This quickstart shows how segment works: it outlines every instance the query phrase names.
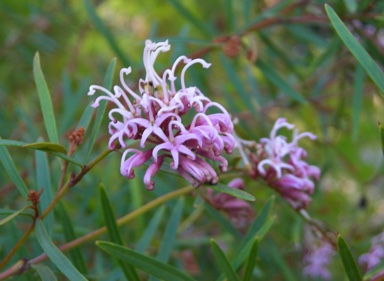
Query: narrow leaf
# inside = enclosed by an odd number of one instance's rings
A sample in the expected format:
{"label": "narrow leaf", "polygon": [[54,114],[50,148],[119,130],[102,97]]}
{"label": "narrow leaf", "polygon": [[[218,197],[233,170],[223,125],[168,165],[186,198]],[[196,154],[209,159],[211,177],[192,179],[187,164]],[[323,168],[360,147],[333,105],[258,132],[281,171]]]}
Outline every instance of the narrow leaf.
{"label": "narrow leaf", "polygon": [[363,85],[365,76],[364,74],[363,68],[359,65],[358,64],[355,71],[355,75],[353,87],[354,88],[353,99],[352,110],[353,108],[352,125],[352,139],[356,141],[358,134],[359,119],[362,105]]}
{"label": "narrow leaf", "polygon": [[295,100],[302,103],[307,103],[306,99],[304,98],[289,84],[271,67],[266,63],[265,64],[262,60],[258,60],[257,65],[260,69],[264,76],[273,84],[280,89],[280,91],[286,94],[294,100]]}
{"label": "narrow leaf", "polygon": [[257,238],[255,238],[251,249],[245,266],[244,275],[242,281],[251,281],[252,275],[256,262],[257,255],[258,249],[259,239]]}
{"label": "narrow leaf", "polygon": [[[61,201],[57,206],[57,209],[60,219],[64,236],[67,242],[75,240],[78,237],[76,237],[72,221],[71,220],[64,205],[63,205]],[[75,247],[69,250],[69,255],[72,261],[75,266],[81,273],[85,274],[87,273],[87,269],[83,254],[79,248],[80,247]]]}
{"label": "narrow leaf", "polygon": [[343,265],[349,280],[352,281],[360,281],[362,280],[357,266],[354,258],[353,257],[351,252],[345,240],[339,234],[338,241],[338,251],[340,256],[342,260]]}
{"label": "narrow leaf", "polygon": [[101,241],[97,241],[96,244],[100,248],[113,256],[129,263],[147,273],[158,278],[169,281],[196,281],[192,277],[180,270],[167,264],[146,256],[128,248],[123,247],[119,245],[108,242]]}
{"label": "narrow leaf", "polygon": [[136,247],[136,251],[143,254],[148,247],[157,229],[160,224],[164,214],[165,208],[164,206],[161,206],[156,212],[155,214],[148,224],[148,225],[144,232],[141,236],[140,240],[137,242]]}
{"label": "narrow leaf", "polygon": [[[42,212],[46,209],[53,199],[54,195],[54,191],[52,189],[48,159],[46,153],[41,151],[35,151],[36,166],[36,170],[37,184],[39,190],[43,189],[43,192],[40,197],[40,205],[39,203],[40,212]],[[44,220],[44,223],[47,231],[50,236],[52,235],[54,220],[54,215],[52,211]]]}
{"label": "narrow leaf", "polygon": [[[91,154],[101,123],[106,109],[107,103],[102,103],[98,108],[95,120],[93,126],[88,146],[88,150],[87,155],[85,158],[85,164],[87,160],[88,160]],[[107,89],[110,89],[112,86],[113,73],[114,73],[116,63],[116,59],[112,59],[108,67],[105,75],[104,80],[103,86]]]}
{"label": "narrow leaf", "polygon": [[94,110],[95,109],[91,107],[91,103],[89,103],[86,107],[81,117],[79,123],[78,121],[77,129],[81,128],[82,126],[86,132],[89,125],[93,115]]}
{"label": "narrow leaf", "polygon": [[127,66],[131,65],[131,64],[127,56],[121,50],[114,36],[104,23],[95,10],[95,9],[92,5],[90,0],[83,0],[84,5],[87,13],[90,19],[95,27],[104,37],[107,41],[111,48],[115,53],[124,65]]}
{"label": "narrow leaf", "polygon": [[214,239],[211,239],[211,248],[212,248],[215,259],[221,270],[227,278],[228,281],[240,281],[240,280],[237,274],[229,261],[222,250],[215,241]]}
{"label": "narrow leaf", "polygon": [[70,280],[76,280],[80,281],[83,280],[87,280],[71,263],[63,253],[54,245],[47,232],[42,221],[38,218],[36,221],[35,229],[38,242],[44,251],[50,259],[63,274]]}
{"label": "narrow leaf", "polygon": [[56,281],[57,279],[55,275],[51,269],[47,266],[39,264],[32,264],[31,266],[38,274],[42,281]]}
{"label": "narrow leaf", "polygon": [[17,211],[16,211],[10,215],[5,218],[1,220],[0,221],[0,226],[6,223],[14,218],[20,214],[25,210],[28,208],[29,208],[29,206],[25,206],[25,207]]}
{"label": "narrow leaf", "polygon": [[242,236],[240,233],[221,213],[213,208],[213,207],[207,204],[204,205],[205,209],[210,216],[214,219],[214,221],[218,222],[226,232],[230,233],[233,237],[240,240],[241,238],[242,240]]}
{"label": "narrow leaf", "polygon": [[372,268],[363,276],[363,280],[366,281],[371,280],[371,279],[379,274],[383,274],[384,272],[384,260],[381,261],[381,262]]}
{"label": "narrow leaf", "polygon": [[39,53],[37,52],[34,57],[33,68],[34,79],[36,85],[41,107],[42,112],[45,125],[50,142],[59,143],[58,133],[57,130],[51,98],[50,93],[43,74],[42,70],[41,70]]}
{"label": "narrow leaf", "polygon": [[21,147],[25,145],[27,143],[23,142],[14,140],[3,139],[0,139],[0,146],[12,146]]}
{"label": "narrow leaf", "polygon": [[334,10],[327,4],[325,4],[325,9],[330,20],[335,30],[346,46],[362,66],[366,70],[368,74],[374,82],[380,89],[383,95],[384,91],[384,75],[380,68],[371,57],[367,52],[359,43],[340,19]]}
{"label": "narrow leaf", "polygon": [[0,146],[0,161],[8,175],[17,188],[20,194],[26,199],[27,199],[29,191],[23,180],[20,175],[14,163],[12,158],[9,153],[6,147],[2,146]]}
{"label": "narrow leaf", "polygon": [[[113,242],[120,245],[123,245],[123,243],[116,221],[111,205],[104,188],[101,183],[99,186],[99,194],[101,202],[104,217],[104,221],[107,228],[110,239]],[[129,281],[134,280],[141,281],[134,267],[127,263],[119,260],[119,264],[124,274]]]}
{"label": "narrow leaf", "polygon": [[255,201],[255,197],[252,195],[242,190],[236,189],[237,188],[232,188],[226,185],[219,183],[215,184],[217,185],[212,185],[206,186],[216,191],[228,194],[237,198],[248,201]]}
{"label": "narrow leaf", "polygon": [[39,150],[43,151],[56,152],[66,154],[66,150],[62,145],[54,143],[48,142],[37,142],[35,143],[30,143],[23,145],[23,148],[27,148]]}

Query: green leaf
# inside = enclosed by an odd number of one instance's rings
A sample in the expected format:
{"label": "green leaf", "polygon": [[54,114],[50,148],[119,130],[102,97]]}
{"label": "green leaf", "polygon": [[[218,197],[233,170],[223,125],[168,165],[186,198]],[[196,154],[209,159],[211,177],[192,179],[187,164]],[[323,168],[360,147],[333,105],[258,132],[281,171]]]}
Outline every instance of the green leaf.
{"label": "green leaf", "polygon": [[87,131],[89,125],[92,118],[94,112],[94,108],[91,107],[91,104],[93,103],[89,103],[86,107],[81,117],[79,123],[78,121],[77,129],[81,128],[82,127]]}
{"label": "green leaf", "polygon": [[357,4],[356,0],[344,0],[344,3],[347,8],[349,13],[353,13],[352,14],[356,12],[357,8]]}
{"label": "green leaf", "polygon": [[232,196],[243,200],[250,201],[254,201],[256,200],[254,196],[242,190],[236,189],[237,188],[232,188],[226,185],[219,183],[215,184],[217,185],[211,185],[207,186],[207,187],[219,192],[228,194]]}
{"label": "green leaf", "polygon": [[56,281],[57,279],[55,275],[51,269],[47,266],[39,264],[32,264],[31,266],[38,274],[42,281]]}
{"label": "green leaf", "polygon": [[363,280],[366,281],[371,280],[372,278],[380,273],[384,272],[384,260],[381,261],[381,262],[372,268],[363,276]]}
{"label": "green leaf", "polygon": [[242,281],[251,281],[252,275],[256,262],[257,255],[258,249],[259,239],[257,238],[255,238],[251,249],[245,266],[244,275]]}
{"label": "green leaf", "polygon": [[111,255],[117,258],[127,262],[147,273],[160,279],[171,281],[196,281],[192,277],[180,270],[167,264],[146,256],[128,248],[123,247],[119,245],[108,242],[101,241],[97,241],[96,245]]}
{"label": "green leaf", "polygon": [[240,233],[232,224],[228,219],[223,216],[220,212],[216,210],[211,206],[209,204],[205,204],[205,209],[210,216],[214,219],[214,221],[218,222],[226,232],[230,233],[236,239],[242,239],[242,235]]}
{"label": "green leaf", "polygon": [[10,215],[5,218],[1,220],[0,221],[0,226],[6,223],[14,218],[20,214],[24,211],[30,207],[28,206],[27,206],[23,208],[17,211],[16,211]]}
{"label": "green leaf", "polygon": [[283,257],[283,255],[279,252],[274,243],[270,242],[269,241],[267,249],[270,255],[273,266],[283,277],[282,281],[283,280],[288,281],[296,281],[298,280],[295,276],[291,268],[286,262],[286,261]]}
{"label": "green leaf", "polygon": [[355,72],[355,77],[353,87],[354,89],[352,107],[353,111],[352,122],[352,139],[356,141],[358,134],[359,122],[362,103],[363,87],[364,80],[365,76],[363,69],[360,65],[357,65]]}
{"label": "green leaf", "polygon": [[87,280],[71,263],[67,258],[54,244],[48,235],[43,223],[40,218],[37,218],[35,226],[35,230],[37,239],[40,245],[44,251],[50,259],[63,274],[70,280],[76,280],[80,281],[83,280]]}
{"label": "green leaf", "polygon": [[20,175],[14,163],[12,158],[9,153],[6,147],[0,146],[0,161],[8,175],[11,179],[24,199],[27,199],[29,191],[23,180]]}
{"label": "green leaf", "polygon": [[229,261],[222,250],[218,245],[214,239],[210,239],[211,244],[211,248],[212,248],[215,259],[219,267],[226,277],[228,281],[240,281],[240,280],[237,274]]}
{"label": "green leaf", "polygon": [[33,66],[33,70],[34,78],[37,89],[44,121],[47,132],[50,142],[59,143],[58,133],[57,130],[51,98],[50,93],[43,74],[42,70],[41,70],[39,53],[37,52],[34,57]]}
{"label": "green leaf", "polygon": [[378,126],[379,124],[379,128],[381,139],[381,143],[383,155],[384,153],[384,129],[381,123],[379,121]]}
{"label": "green leaf", "polygon": [[[101,202],[104,217],[104,221],[107,228],[110,239],[113,242],[120,245],[124,245],[116,222],[116,220],[111,205],[104,188],[101,183],[99,186],[99,194]],[[134,267],[127,263],[119,260],[119,264],[127,280],[134,280],[141,281]]]}
{"label": "green leaf", "polygon": [[270,66],[266,63],[259,59],[257,62],[257,65],[265,77],[273,84],[280,89],[280,91],[286,94],[294,100],[295,100],[302,103],[307,103],[306,99],[303,97],[289,84]]}
{"label": "green leaf", "polygon": [[[48,160],[46,153],[39,151],[35,151],[36,167],[36,173],[38,190],[44,189],[40,197],[40,202],[39,206],[41,214],[45,210],[54,198],[54,192],[52,189],[50,172]],[[52,211],[45,217],[44,222],[45,226],[50,236],[52,235],[53,228],[54,222],[54,215]]]}
{"label": "green leaf", "polygon": [[[88,146],[88,150],[87,155],[84,160],[85,164],[88,160],[91,154],[97,135],[98,132],[106,109],[107,104],[106,102],[102,104],[101,103],[99,107],[98,108],[96,116],[92,130],[89,143]],[[116,59],[112,59],[107,69],[104,79],[103,85],[106,89],[110,89],[112,86],[112,81],[116,63]]]}
{"label": "green leaf", "polygon": [[47,142],[38,142],[34,143],[31,143],[23,145],[23,148],[27,148],[39,150],[43,151],[56,152],[64,154],[66,154],[66,149],[61,145],[55,143]]}
{"label": "green leaf", "polygon": [[156,210],[156,212],[153,217],[148,224],[148,225],[144,232],[141,236],[140,240],[137,242],[136,247],[136,251],[143,254],[148,247],[157,229],[160,224],[164,214],[165,208],[166,207],[162,206],[160,208]]}
{"label": "green leaf", "polygon": [[23,147],[26,143],[24,142],[12,140],[2,139],[0,139],[0,146],[10,146]]}
{"label": "green leaf", "polygon": [[[61,201],[57,206],[58,215],[59,215],[62,228],[64,236],[67,242],[73,241],[77,238],[74,229],[73,224],[64,205]],[[87,269],[85,261],[82,253],[79,247],[75,247],[69,250],[69,255],[76,268],[82,273],[85,274],[87,273]]]}
{"label": "green leaf", "polygon": [[127,66],[131,65],[131,64],[127,56],[121,50],[114,36],[110,30],[107,27],[97,13],[92,5],[90,0],[83,0],[83,3],[85,7],[85,9],[91,21],[95,27],[103,36],[107,41],[109,45],[124,65]]}
{"label": "green leaf", "polygon": [[339,234],[338,241],[338,251],[342,261],[345,270],[349,280],[352,281],[360,281],[362,280],[356,263],[348,246],[345,240]]}
{"label": "green leaf", "polygon": [[367,52],[358,42],[340,19],[333,9],[327,4],[325,4],[325,9],[330,20],[335,30],[346,46],[357,60],[367,72],[376,85],[378,86],[382,93],[384,93],[384,77],[383,73],[380,68],[371,57]]}

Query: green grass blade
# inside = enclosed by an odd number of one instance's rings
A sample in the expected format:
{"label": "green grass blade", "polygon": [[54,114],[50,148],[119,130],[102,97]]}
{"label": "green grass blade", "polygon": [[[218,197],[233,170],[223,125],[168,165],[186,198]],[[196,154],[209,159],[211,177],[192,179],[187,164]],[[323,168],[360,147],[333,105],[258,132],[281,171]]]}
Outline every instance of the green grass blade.
{"label": "green grass blade", "polygon": [[226,185],[219,183],[215,184],[217,185],[211,185],[207,186],[207,187],[219,192],[228,194],[232,196],[243,200],[250,201],[252,202],[256,200],[254,196],[242,190],[236,189],[237,188],[232,188]]}
{"label": "green grass blade", "polygon": [[[102,207],[105,225],[106,225],[108,232],[111,241],[115,243],[123,246],[123,242],[117,225],[115,216],[112,209],[109,199],[102,184],[99,184],[99,195]],[[119,264],[127,280],[134,281],[141,281],[134,267],[128,263],[119,260]]]}
{"label": "green grass blade", "polygon": [[380,68],[371,57],[367,52],[358,42],[340,19],[334,10],[329,5],[325,4],[325,9],[330,20],[339,37],[340,37],[346,46],[361,65],[363,67],[374,82],[379,88],[383,95],[384,91],[384,75]]}
{"label": "green grass blade", "polygon": [[362,280],[356,263],[348,246],[345,240],[339,234],[338,241],[338,251],[342,261],[345,270],[349,280],[352,281],[360,281]]}
{"label": "green grass blade", "polygon": [[90,0],[83,0],[83,3],[85,7],[85,9],[92,23],[95,27],[103,36],[107,41],[112,50],[114,51],[117,56],[125,66],[129,66],[131,65],[130,61],[126,55],[121,50],[115,38],[112,33],[107,27],[97,13],[92,5]]}
{"label": "green grass blade", "polygon": [[[78,237],[76,237],[72,221],[68,214],[66,209],[64,205],[63,205],[61,201],[57,206],[57,211],[60,218],[61,223],[64,236],[67,242],[75,240]],[[75,266],[81,273],[86,274],[87,272],[87,267],[85,262],[84,257],[81,251],[78,247],[76,247],[70,250],[69,251],[69,255],[72,261]]]}
{"label": "green grass blade", "polygon": [[196,280],[182,271],[167,264],[146,256],[128,248],[123,247],[119,245],[108,242],[101,241],[97,241],[96,245],[106,252],[115,257],[129,263],[152,276],[165,280],[170,281],[194,281]]}
{"label": "green grass blade", "polygon": [[38,274],[42,281],[56,281],[57,279],[55,275],[51,269],[47,266],[39,264],[32,264],[31,266]]}
{"label": "green grass blade", "polygon": [[19,210],[12,213],[12,214],[1,220],[0,221],[0,226],[8,222],[20,214],[25,210],[29,208],[29,206],[27,206]]}
{"label": "green grass blade", "polygon": [[[98,108],[98,109],[91,133],[90,140],[88,146],[88,150],[87,155],[85,159],[85,164],[87,162],[90,156],[101,124],[106,109],[107,103],[102,103]],[[113,75],[115,70],[116,60],[117,59],[112,59],[107,69],[104,79],[103,85],[106,89],[110,89],[112,86]]]}
{"label": "green grass blade", "polygon": [[13,182],[24,199],[27,199],[29,191],[23,180],[18,172],[13,160],[6,147],[2,146],[0,146],[0,161],[2,164],[6,172]]}
{"label": "green grass blade", "polygon": [[38,218],[36,221],[35,230],[37,239],[40,245],[44,251],[50,259],[63,274],[70,280],[75,280],[79,281],[83,280],[87,280],[71,263],[63,253],[54,245],[47,232],[42,221]]}
{"label": "green grass blade", "polygon": [[286,94],[291,98],[301,103],[307,103],[306,99],[303,97],[289,84],[271,67],[266,63],[265,64],[262,60],[258,60],[257,65],[265,77],[273,84],[280,89],[280,91]]}
{"label": "green grass blade", "polygon": [[[43,189],[43,192],[40,197],[40,202],[39,206],[41,213],[46,209],[53,199],[54,195],[54,191],[52,189],[50,171],[49,167],[48,158],[45,152],[37,151],[35,152],[36,166],[36,171],[37,185],[39,190]],[[44,223],[47,231],[50,237],[52,235],[54,220],[54,215],[51,211],[44,220]]]}
{"label": "green grass blade", "polygon": [[164,214],[165,208],[164,206],[161,206],[156,212],[155,214],[148,224],[148,225],[140,239],[137,243],[136,246],[136,251],[143,254],[148,247],[157,229],[160,224]]}
{"label": "green grass blade", "polygon": [[228,281],[240,281],[240,280],[237,274],[229,261],[222,250],[213,238],[210,241],[212,250],[215,257],[215,259],[219,267],[226,277]]}
{"label": "green grass blade", "polygon": [[259,239],[257,238],[255,238],[251,249],[245,266],[244,275],[242,281],[251,281],[252,275],[256,262],[257,255],[258,249]]}
{"label": "green grass blade", "polygon": [[34,78],[37,89],[44,121],[44,122],[50,142],[59,143],[58,134],[56,124],[50,93],[47,85],[41,68],[40,61],[39,53],[37,52],[34,57],[33,66],[33,70]]}
{"label": "green grass blade", "polygon": [[352,113],[352,140],[356,140],[358,136],[359,123],[359,119],[362,105],[363,87],[364,82],[365,74],[362,67],[358,64],[355,71],[355,76],[353,88],[354,88],[352,107],[353,112]]}

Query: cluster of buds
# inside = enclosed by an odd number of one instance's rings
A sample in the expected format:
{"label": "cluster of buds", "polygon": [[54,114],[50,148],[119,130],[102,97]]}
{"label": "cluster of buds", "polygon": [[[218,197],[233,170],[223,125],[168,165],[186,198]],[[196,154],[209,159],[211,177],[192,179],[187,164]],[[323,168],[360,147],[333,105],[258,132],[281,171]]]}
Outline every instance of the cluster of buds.
{"label": "cluster of buds", "polygon": [[[191,60],[184,56],[179,57],[170,69],[165,70],[161,76],[155,71],[154,66],[155,61],[160,52],[167,52],[170,48],[168,41],[157,43],[147,40],[145,44],[143,59],[146,75],[144,80],[140,79],[138,85],[140,95],[128,87],[124,80],[125,76],[131,73],[131,68],[123,68],[120,72],[120,78],[121,86],[113,86],[114,93],[100,86],[91,86],[88,95],[93,95],[97,90],[105,94],[98,97],[91,106],[98,107],[101,100],[105,100],[114,103],[116,107],[109,111],[109,132],[111,136],[109,143],[109,148],[114,150],[116,141],[125,150],[122,157],[120,170],[122,175],[129,179],[134,178],[134,168],[142,165],[146,162],[152,160],[144,176],[144,182],[148,190],[154,188],[153,176],[158,172],[166,158],[170,158],[169,166],[197,187],[204,183],[214,184],[218,182],[218,177],[216,171],[206,160],[218,161],[220,170],[225,173],[228,165],[227,160],[222,156],[223,152],[230,153],[234,150],[233,124],[230,116],[223,106],[207,98],[197,87],[191,86],[187,87],[185,81],[185,71],[194,64],[201,64],[205,69],[211,65],[202,59]],[[176,87],[176,69],[180,63],[185,63],[180,76],[180,88]],[[140,140],[140,149],[127,147],[127,140]]]}
{"label": "cluster of buds", "polygon": [[[383,261],[384,261],[384,232],[380,234],[371,239],[371,247],[369,251],[361,256],[360,256],[359,260],[359,264],[364,267],[366,271],[368,271],[376,266]],[[384,270],[380,272],[373,276],[371,280],[383,280],[380,278],[384,278]]]}
{"label": "cluster of buds", "polygon": [[311,200],[310,196],[314,190],[314,184],[313,180],[318,180],[321,171],[318,167],[309,165],[304,159],[307,155],[306,151],[301,147],[298,146],[298,141],[305,136],[313,140],[317,137],[310,132],[298,133],[295,129],[291,142],[287,141],[286,137],[281,135],[277,135],[277,131],[284,127],[292,131],[295,126],[289,123],[283,118],[279,118],[275,123],[269,138],[262,138],[256,146],[256,152],[250,154],[252,169],[252,175],[255,179],[260,177],[267,181],[268,185],[275,189],[292,207],[298,210],[306,208]]}
{"label": "cluster of buds", "polygon": [[[242,229],[249,225],[252,220],[254,216],[254,210],[248,202],[225,193],[217,193],[216,195],[212,189],[207,189],[207,194],[205,197],[206,202],[211,205],[216,209],[222,211],[227,215],[229,219],[237,228]],[[240,178],[236,178],[229,182],[227,186],[240,190],[244,190],[244,181]]]}

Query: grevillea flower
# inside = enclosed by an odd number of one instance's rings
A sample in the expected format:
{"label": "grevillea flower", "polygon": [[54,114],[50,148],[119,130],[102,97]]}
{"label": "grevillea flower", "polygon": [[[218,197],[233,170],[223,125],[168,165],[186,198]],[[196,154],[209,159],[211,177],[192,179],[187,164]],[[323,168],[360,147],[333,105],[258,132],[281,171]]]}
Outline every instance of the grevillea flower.
{"label": "grevillea flower", "polygon": [[[220,210],[226,213],[232,223],[238,228],[242,229],[248,225],[252,219],[254,215],[254,210],[248,202],[225,193],[219,193],[215,194],[213,190],[208,188],[207,190],[207,194],[205,198],[208,204],[212,205],[215,209]],[[236,178],[229,182],[227,186],[237,189],[244,190],[244,181],[240,178]]]}
{"label": "grevillea flower", "polygon": [[302,209],[307,207],[311,200],[310,196],[314,190],[314,180],[318,180],[320,173],[320,168],[310,165],[304,160],[307,155],[306,151],[302,148],[298,146],[298,141],[302,138],[307,137],[313,140],[317,137],[309,132],[299,133],[295,130],[291,141],[289,142],[285,136],[277,135],[278,130],[284,127],[290,130],[294,130],[294,125],[286,122],[285,118],[279,118],[276,122],[270,134],[269,138],[262,138],[256,147],[257,149],[256,153],[252,153],[250,156],[253,165],[253,169],[252,173],[255,178],[260,177],[264,178],[270,186],[280,193],[283,198],[296,209]]}
{"label": "grevillea flower", "polygon": [[304,262],[303,275],[307,277],[317,278],[316,279],[320,278],[324,280],[328,280],[331,279],[331,274],[328,268],[332,261],[332,257],[335,253],[333,248],[326,240],[322,240],[315,243],[311,243],[304,256]]}
{"label": "grevillea flower", "polygon": [[[384,261],[384,232],[374,237],[371,241],[371,247],[368,253],[363,254],[359,259],[359,264],[364,267],[366,271],[368,271],[377,265],[381,262]],[[379,276],[384,277],[384,270],[372,277],[372,280],[383,280],[381,279],[377,279]]]}
{"label": "grevillea flower", "polygon": [[[95,101],[91,106],[98,107],[101,100],[112,102],[116,107],[110,110],[108,116],[110,120],[109,127],[110,139],[108,145],[110,149],[114,149],[117,142],[121,147],[126,149],[121,160],[121,174],[129,179],[135,176],[133,169],[151,160],[144,177],[144,183],[148,189],[154,189],[152,178],[160,169],[166,158],[170,158],[169,164],[171,168],[177,171],[196,187],[204,183],[217,183],[218,175],[206,159],[218,161],[220,170],[225,173],[228,165],[226,159],[222,156],[223,152],[231,153],[236,145],[233,135],[233,124],[230,116],[224,107],[208,98],[195,86],[186,86],[185,72],[192,65],[199,64],[206,68],[211,65],[202,59],[191,60],[184,56],[179,57],[170,69],[165,70],[161,76],[154,70],[154,64],[159,53],[170,51],[168,41],[157,43],[147,40],[145,44],[143,59],[146,72],[145,79],[140,79],[138,84],[139,94],[135,93],[125,82],[125,77],[131,73],[131,68],[123,68],[120,72],[120,80],[121,86],[113,86],[114,93],[100,86],[91,86],[88,95],[94,95],[96,91],[103,93]],[[176,69],[181,62],[185,64],[181,72],[179,88],[176,84]],[[127,140],[140,140],[140,149],[127,148]],[[188,112],[188,118],[184,117]]]}

